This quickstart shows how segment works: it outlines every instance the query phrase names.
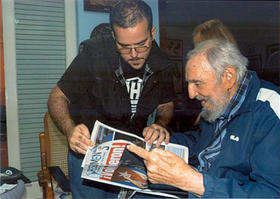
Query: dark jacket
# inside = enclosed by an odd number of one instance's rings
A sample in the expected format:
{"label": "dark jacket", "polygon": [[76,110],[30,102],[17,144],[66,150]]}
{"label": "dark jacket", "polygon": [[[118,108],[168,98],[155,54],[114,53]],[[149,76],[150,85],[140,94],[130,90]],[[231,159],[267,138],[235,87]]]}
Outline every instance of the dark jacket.
{"label": "dark jacket", "polygon": [[[255,198],[266,198],[271,197],[276,198],[280,197],[280,109],[280,89],[268,82],[259,79],[256,74],[251,72],[252,78],[249,83],[248,92],[244,102],[228,124],[227,129],[227,133],[222,142],[222,148],[220,153],[214,161],[208,171],[203,173],[203,181],[205,188],[205,194],[201,197],[214,198],[246,198],[250,197]],[[201,120],[200,124],[201,132],[191,132],[183,134],[174,134],[171,139],[172,142],[179,143],[190,147],[190,152],[191,160],[199,154],[209,143],[213,137],[214,133],[214,129],[213,125]],[[191,164],[197,164],[194,160]]]}
{"label": "dark jacket", "polygon": [[74,60],[58,83],[59,87],[70,101],[70,112],[72,117],[76,124],[81,123],[86,124],[91,132],[95,120],[99,120],[104,123],[136,134],[142,136],[142,130],[147,124],[148,117],[158,105],[172,101],[174,97],[174,90],[172,78],[173,68],[168,66],[168,57],[159,48],[154,41],[152,47],[147,63],[153,72],[144,85],[143,90],[137,105],[137,112],[131,121],[131,109],[129,96],[125,84],[122,83],[116,74],[121,59],[116,49],[114,42],[98,42],[93,40],[89,40],[83,43],[83,50]]}

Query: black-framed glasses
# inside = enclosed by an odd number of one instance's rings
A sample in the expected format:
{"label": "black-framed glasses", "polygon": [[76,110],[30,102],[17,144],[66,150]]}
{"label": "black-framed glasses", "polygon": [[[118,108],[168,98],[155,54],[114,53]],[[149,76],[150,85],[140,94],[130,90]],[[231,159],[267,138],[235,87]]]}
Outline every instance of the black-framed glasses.
{"label": "black-framed glasses", "polygon": [[119,48],[119,52],[122,54],[130,54],[133,48],[137,53],[142,53],[147,51],[149,48],[148,46],[142,46],[140,47],[136,47],[128,48],[124,47],[126,48],[122,47],[124,48]]}
{"label": "black-framed glasses", "polygon": [[148,39],[147,37],[146,39],[138,43],[134,44],[128,44],[130,45],[123,44],[116,40],[117,44],[118,44],[123,47],[119,48],[118,49],[121,54],[130,54],[133,48],[137,53],[142,53],[147,51],[150,47],[151,46],[143,46],[133,47],[129,47],[127,46],[136,45],[142,45],[146,43]]}

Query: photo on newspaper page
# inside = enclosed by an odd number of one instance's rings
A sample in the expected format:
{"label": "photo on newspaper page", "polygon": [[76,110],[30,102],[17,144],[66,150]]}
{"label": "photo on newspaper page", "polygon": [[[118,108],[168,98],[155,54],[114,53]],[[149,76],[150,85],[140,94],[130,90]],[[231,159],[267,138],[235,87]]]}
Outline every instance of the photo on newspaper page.
{"label": "photo on newspaper page", "polygon": [[116,140],[112,141],[106,142],[96,146],[88,151],[85,158],[84,168],[82,173],[82,177],[86,179],[93,180],[101,182],[115,185],[127,188],[139,190],[147,188],[147,175],[145,166],[143,160],[138,156],[130,152],[125,147],[133,143],[123,140]]}
{"label": "photo on newspaper page", "polygon": [[[96,181],[130,189],[151,194],[166,196],[169,194],[156,192],[153,190],[149,189],[146,168],[143,159],[127,150],[127,145],[134,144],[142,147],[149,151],[155,147],[155,144],[149,146],[145,143],[144,139],[133,134],[116,129],[97,121],[96,121],[92,132],[91,139],[95,144],[95,146],[88,149],[82,164],[83,170],[81,177],[90,180]],[[174,153],[185,160],[186,164],[188,161],[188,148],[180,145],[170,143],[159,146],[163,149]],[[173,197],[171,194],[169,197]]]}

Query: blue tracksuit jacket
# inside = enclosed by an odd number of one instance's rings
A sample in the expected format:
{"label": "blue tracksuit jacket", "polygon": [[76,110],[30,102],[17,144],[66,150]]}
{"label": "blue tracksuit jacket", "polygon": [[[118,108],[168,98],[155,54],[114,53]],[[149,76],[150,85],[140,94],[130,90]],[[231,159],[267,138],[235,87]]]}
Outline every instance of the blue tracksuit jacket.
{"label": "blue tracksuit jacket", "polygon": [[[207,172],[202,172],[205,189],[203,197],[208,198],[219,198],[217,197],[227,198],[231,197],[236,198],[266,198],[271,197],[276,198],[280,198],[280,102],[280,89],[274,85],[268,82],[259,79],[255,73],[250,71],[252,77],[250,81],[246,98],[244,102],[227,126],[227,133],[223,139],[221,152],[216,158]],[[195,132],[177,133],[171,136],[171,142],[188,146],[190,150],[190,164],[198,164],[196,157],[210,142],[214,134],[214,126],[202,120],[200,122],[200,132]]]}

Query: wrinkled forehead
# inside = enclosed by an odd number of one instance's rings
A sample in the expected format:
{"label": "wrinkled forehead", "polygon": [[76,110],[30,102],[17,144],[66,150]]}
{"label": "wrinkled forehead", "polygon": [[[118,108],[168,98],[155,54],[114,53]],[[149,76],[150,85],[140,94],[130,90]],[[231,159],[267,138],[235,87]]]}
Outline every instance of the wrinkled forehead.
{"label": "wrinkled forehead", "polygon": [[213,69],[209,64],[206,58],[203,54],[197,54],[199,55],[192,56],[187,62],[185,68],[185,75],[186,81],[201,81],[207,79],[215,74]]}

